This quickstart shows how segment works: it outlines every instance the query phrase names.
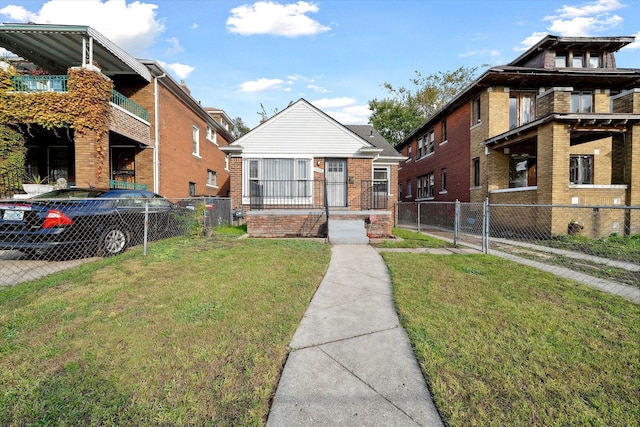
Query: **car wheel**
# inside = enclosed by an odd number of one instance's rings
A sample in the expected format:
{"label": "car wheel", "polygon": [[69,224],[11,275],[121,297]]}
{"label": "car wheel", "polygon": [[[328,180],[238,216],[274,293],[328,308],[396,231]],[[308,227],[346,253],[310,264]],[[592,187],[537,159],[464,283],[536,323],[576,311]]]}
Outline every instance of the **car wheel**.
{"label": "car wheel", "polygon": [[122,253],[127,247],[129,238],[127,233],[122,229],[114,227],[115,228],[108,228],[101,236],[98,245],[98,256],[113,256]]}

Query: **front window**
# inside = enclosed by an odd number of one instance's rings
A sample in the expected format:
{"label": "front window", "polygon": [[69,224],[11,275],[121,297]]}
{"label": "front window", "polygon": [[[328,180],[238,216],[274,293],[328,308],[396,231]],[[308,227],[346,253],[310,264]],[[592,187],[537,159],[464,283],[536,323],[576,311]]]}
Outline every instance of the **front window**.
{"label": "front window", "polygon": [[509,123],[510,129],[521,126],[535,119],[535,93],[513,93],[510,95],[509,106]]}
{"label": "front window", "polygon": [[513,156],[510,158],[509,179],[509,188],[516,188],[533,186],[537,185],[536,157],[526,156]]}
{"label": "front window", "polygon": [[481,112],[480,110],[481,106],[480,101],[480,97],[478,96],[472,100],[472,117],[471,126],[473,126],[481,122]]}
{"label": "front window", "polygon": [[575,52],[577,53],[573,53],[571,65],[572,68],[580,68],[584,67],[584,55],[583,53],[579,53]]}
{"label": "front window", "polygon": [[602,66],[601,56],[599,54],[595,53],[591,53],[589,57],[589,68],[601,68]]}
{"label": "front window", "polygon": [[589,113],[593,112],[593,96],[591,91],[577,91],[571,93],[570,113]]}
{"label": "front window", "polygon": [[195,126],[193,126],[192,131],[192,143],[193,149],[192,154],[198,156],[200,155],[199,150],[199,128]]}
{"label": "front window", "polygon": [[408,157],[407,161],[411,160],[412,158],[412,147],[410,144],[408,147]]}
{"label": "front window", "polygon": [[217,186],[217,174],[216,172],[212,170],[208,170],[207,173],[207,185],[212,186]]}
{"label": "front window", "polygon": [[442,142],[446,142],[447,140],[447,123],[445,118],[441,123],[442,135]]}
{"label": "front window", "polygon": [[312,188],[312,183],[309,179],[309,173],[311,166],[311,159],[297,159],[276,158],[272,159],[244,159],[245,170],[249,171],[245,175],[244,188],[243,192],[246,196],[260,194],[260,197],[266,199],[272,197],[285,198],[311,196]]}
{"label": "front window", "polygon": [[434,152],[435,138],[434,130],[432,128],[427,134],[425,137],[425,154],[429,154]]}
{"label": "front window", "polygon": [[192,182],[189,182],[189,196],[191,197],[196,196],[197,192],[196,191],[196,183]]}
{"label": "front window", "polygon": [[412,196],[412,191],[411,180],[407,180],[406,183],[406,196],[407,198],[411,198]]}
{"label": "front window", "polygon": [[422,135],[418,140],[418,152],[417,150],[416,158],[421,158],[424,154],[424,138]]}
{"label": "front window", "polygon": [[479,187],[480,185],[480,159],[478,158],[474,158],[473,161],[473,186],[475,187]]}
{"label": "front window", "polygon": [[572,155],[570,158],[570,184],[593,184],[593,155]]}
{"label": "front window", "polygon": [[562,53],[556,53],[555,60],[555,67],[558,68],[565,68],[567,65],[567,58],[566,54]]}
{"label": "front window", "polygon": [[429,174],[425,175],[418,178],[417,197],[418,199],[431,198],[434,196],[434,173]]}
{"label": "front window", "polygon": [[442,169],[441,170],[441,192],[446,192],[447,190],[447,180],[446,178],[447,170],[448,169],[444,168]]}
{"label": "front window", "polygon": [[217,145],[217,132],[212,127],[208,126],[207,129],[207,139]]}

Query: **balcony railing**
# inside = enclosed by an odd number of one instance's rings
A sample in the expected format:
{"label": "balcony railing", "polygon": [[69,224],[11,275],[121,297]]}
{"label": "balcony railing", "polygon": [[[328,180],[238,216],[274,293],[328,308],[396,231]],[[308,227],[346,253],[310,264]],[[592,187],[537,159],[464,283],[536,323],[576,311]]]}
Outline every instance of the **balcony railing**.
{"label": "balcony railing", "polygon": [[110,180],[109,183],[109,187],[112,189],[118,189],[141,190],[148,190],[148,185],[146,184],[142,184],[123,181],[115,180]]}
{"label": "balcony railing", "polygon": [[112,95],[110,101],[114,104],[135,115],[148,122],[148,111],[130,99],[121,94],[115,90],[112,90]]}
{"label": "balcony railing", "polygon": [[[348,207],[361,210],[388,209],[388,181],[362,181],[360,188],[360,197],[348,197],[348,185],[344,183],[332,183],[327,181],[326,186],[324,180],[251,180],[248,187],[249,199],[249,206],[251,210],[281,209],[325,209],[327,203],[332,208],[347,208],[347,200],[351,200],[352,205]],[[359,202],[359,206],[353,206],[354,201]],[[327,194],[325,198],[325,187]]]}
{"label": "balcony railing", "polygon": [[[23,75],[21,76],[16,76],[12,77],[13,89],[16,92],[67,92],[68,75]],[[113,89],[110,102],[118,106],[143,120],[148,121],[148,111],[128,98]]]}

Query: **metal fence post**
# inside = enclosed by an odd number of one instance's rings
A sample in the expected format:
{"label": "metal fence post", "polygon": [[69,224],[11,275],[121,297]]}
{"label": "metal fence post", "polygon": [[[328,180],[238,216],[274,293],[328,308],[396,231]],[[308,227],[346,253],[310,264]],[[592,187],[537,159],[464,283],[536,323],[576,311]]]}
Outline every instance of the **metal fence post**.
{"label": "metal fence post", "polygon": [[482,230],[483,251],[484,255],[489,253],[489,229],[490,231],[489,222],[489,200],[490,199],[486,198],[483,204],[483,232]]}
{"label": "metal fence post", "polygon": [[421,212],[420,205],[421,205],[418,201],[417,206],[417,231],[420,232],[421,232]]}
{"label": "metal fence post", "polygon": [[147,253],[147,246],[148,234],[149,212],[149,202],[147,201],[146,200],[145,205],[144,221],[143,242],[143,253],[146,257]]}
{"label": "metal fence post", "polygon": [[454,217],[454,231],[453,242],[454,246],[457,246],[459,237],[460,215],[461,217],[460,210],[460,202],[457,198],[455,202]]}

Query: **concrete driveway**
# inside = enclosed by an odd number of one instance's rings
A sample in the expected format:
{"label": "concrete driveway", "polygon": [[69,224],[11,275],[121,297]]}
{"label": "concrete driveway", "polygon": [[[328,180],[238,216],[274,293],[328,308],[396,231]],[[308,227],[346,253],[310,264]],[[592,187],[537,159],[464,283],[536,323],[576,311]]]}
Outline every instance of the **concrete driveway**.
{"label": "concrete driveway", "polygon": [[24,255],[18,251],[12,250],[10,251],[0,251],[0,286],[12,286],[23,282],[37,279],[56,272],[71,268],[76,266],[97,259],[95,258],[87,258],[64,261],[53,261],[26,259]]}

